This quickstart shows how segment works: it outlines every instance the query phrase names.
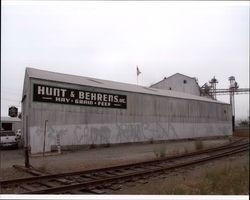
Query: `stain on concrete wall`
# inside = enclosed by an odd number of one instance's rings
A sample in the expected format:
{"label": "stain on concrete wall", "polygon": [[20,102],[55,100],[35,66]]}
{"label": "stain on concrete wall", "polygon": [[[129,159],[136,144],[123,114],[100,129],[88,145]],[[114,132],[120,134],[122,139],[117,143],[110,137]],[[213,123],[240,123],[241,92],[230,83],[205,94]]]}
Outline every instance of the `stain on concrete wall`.
{"label": "stain on concrete wall", "polygon": [[[86,126],[85,124],[79,125],[48,126],[46,137],[46,141],[45,150],[50,151],[52,145],[56,145],[56,139],[57,135],[60,135],[60,139],[61,145],[80,145],[103,144],[121,143],[136,142],[148,141],[152,140],[158,140],[177,139],[198,137],[217,136],[219,132],[221,136],[230,134],[231,124],[225,124],[223,125],[219,123],[213,125],[204,123],[195,125],[191,123],[160,123],[156,123],[141,123],[119,124],[94,124]],[[43,148],[44,132],[43,127],[30,127],[31,139],[31,152],[34,153],[42,152]],[[199,134],[192,133],[195,128],[199,129]]]}

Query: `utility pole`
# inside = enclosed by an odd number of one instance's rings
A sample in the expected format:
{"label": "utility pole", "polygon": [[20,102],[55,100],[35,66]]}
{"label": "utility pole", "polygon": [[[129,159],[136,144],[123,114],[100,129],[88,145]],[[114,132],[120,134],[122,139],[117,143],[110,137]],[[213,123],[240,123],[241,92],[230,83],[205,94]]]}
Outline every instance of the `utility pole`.
{"label": "utility pole", "polygon": [[232,111],[232,123],[233,133],[235,130],[235,101],[234,94],[235,92],[239,87],[238,83],[235,81],[235,77],[234,76],[230,76],[229,78],[230,84],[229,88],[230,94],[230,103]]}

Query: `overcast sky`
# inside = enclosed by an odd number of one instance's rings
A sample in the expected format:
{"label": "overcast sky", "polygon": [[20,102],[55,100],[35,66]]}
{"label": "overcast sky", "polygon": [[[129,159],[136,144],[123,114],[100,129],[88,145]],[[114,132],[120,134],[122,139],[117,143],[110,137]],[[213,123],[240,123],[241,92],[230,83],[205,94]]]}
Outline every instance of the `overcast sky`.
{"label": "overcast sky", "polygon": [[[151,1],[139,2],[128,1],[118,2],[102,2],[62,1],[42,2],[2,1],[1,31],[1,116],[8,116],[8,106],[14,105],[20,108],[20,104],[25,68],[31,67],[58,72],[136,84],[136,64],[142,73],[139,77],[139,85],[148,86],[178,72],[198,79],[200,86],[207,82],[214,76],[219,80],[218,88],[229,88],[228,76],[234,75],[241,88],[249,88],[249,10],[250,6],[249,2],[217,2],[213,1],[187,2],[155,2]],[[236,96],[236,118],[246,118],[249,114],[249,94]],[[229,103],[229,96],[222,96],[217,99]]]}

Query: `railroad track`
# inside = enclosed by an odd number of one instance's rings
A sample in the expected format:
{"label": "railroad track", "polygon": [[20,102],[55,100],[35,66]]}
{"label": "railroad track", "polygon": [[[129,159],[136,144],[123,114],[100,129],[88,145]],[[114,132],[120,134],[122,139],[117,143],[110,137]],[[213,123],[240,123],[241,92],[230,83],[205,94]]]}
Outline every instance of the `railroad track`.
{"label": "railroad track", "polygon": [[231,143],[221,146],[213,148],[175,156],[168,157],[160,159],[147,161],[143,162],[117,166],[91,170],[57,174],[45,175],[27,178],[23,178],[3,181],[0,181],[0,188],[2,194],[14,193],[19,194],[88,194],[92,193],[97,194],[102,194],[109,190],[115,190],[120,189],[123,184],[130,184],[134,182],[143,183],[147,183],[148,178],[158,176],[163,174],[170,170],[193,165],[205,162],[239,153],[249,150],[249,140],[238,140]]}

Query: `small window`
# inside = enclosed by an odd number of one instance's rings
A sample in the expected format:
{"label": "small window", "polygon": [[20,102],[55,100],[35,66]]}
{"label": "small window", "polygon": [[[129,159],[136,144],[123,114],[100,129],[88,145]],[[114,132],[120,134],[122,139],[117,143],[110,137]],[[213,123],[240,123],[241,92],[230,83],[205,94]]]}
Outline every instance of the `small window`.
{"label": "small window", "polygon": [[224,114],[226,114],[226,110],[224,110]]}
{"label": "small window", "polygon": [[169,91],[170,90],[173,88],[169,87]]}
{"label": "small window", "polygon": [[185,80],[182,82],[185,84],[188,82]]}
{"label": "small window", "polygon": [[8,130],[12,130],[12,123],[2,123],[2,126],[3,130],[6,130],[4,131]]}

